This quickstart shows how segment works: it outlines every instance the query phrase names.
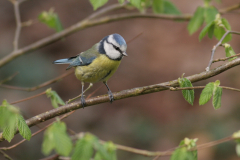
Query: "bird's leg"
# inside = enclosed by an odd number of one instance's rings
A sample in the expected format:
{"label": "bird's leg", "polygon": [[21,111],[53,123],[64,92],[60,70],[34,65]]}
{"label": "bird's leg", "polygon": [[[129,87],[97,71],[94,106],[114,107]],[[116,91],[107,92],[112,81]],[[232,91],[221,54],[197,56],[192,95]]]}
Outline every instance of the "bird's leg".
{"label": "bird's leg", "polygon": [[111,104],[114,100],[114,98],[112,93],[107,84],[107,82],[103,82],[106,86],[108,90],[108,93]]}
{"label": "bird's leg", "polygon": [[67,100],[67,104],[81,97],[81,102],[84,109],[85,104],[86,105],[84,97],[84,93],[88,90],[94,85],[91,83],[90,84],[86,90],[84,90],[84,82],[82,82],[82,93],[78,96],[73,98],[68,101]]}

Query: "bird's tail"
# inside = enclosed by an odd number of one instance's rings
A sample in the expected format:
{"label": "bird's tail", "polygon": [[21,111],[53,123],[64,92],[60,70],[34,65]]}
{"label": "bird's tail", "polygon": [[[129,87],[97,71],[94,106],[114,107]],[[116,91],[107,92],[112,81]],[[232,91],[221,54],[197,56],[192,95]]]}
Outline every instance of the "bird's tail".
{"label": "bird's tail", "polygon": [[72,59],[76,58],[76,56],[74,57],[67,58],[65,59],[60,59],[52,62],[55,64],[69,64],[74,60]]}

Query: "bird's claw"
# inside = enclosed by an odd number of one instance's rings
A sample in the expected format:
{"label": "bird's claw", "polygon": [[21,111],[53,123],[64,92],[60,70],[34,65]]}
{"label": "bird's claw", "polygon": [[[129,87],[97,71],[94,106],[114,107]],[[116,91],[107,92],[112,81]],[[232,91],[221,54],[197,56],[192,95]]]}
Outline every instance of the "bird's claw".
{"label": "bird's claw", "polygon": [[111,103],[115,100],[114,99],[113,95],[111,91],[108,91],[109,98]]}

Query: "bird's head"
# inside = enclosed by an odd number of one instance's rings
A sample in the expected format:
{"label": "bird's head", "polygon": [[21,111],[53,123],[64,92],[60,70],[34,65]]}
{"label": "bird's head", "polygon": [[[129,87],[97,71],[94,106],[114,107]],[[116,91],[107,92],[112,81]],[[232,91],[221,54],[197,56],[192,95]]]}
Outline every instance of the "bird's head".
{"label": "bird's head", "polygon": [[124,39],[121,35],[117,34],[112,34],[103,38],[100,42],[99,48],[99,52],[102,54],[106,54],[110,59],[115,60],[121,60],[123,56],[127,56],[126,49],[127,49],[127,45]]}

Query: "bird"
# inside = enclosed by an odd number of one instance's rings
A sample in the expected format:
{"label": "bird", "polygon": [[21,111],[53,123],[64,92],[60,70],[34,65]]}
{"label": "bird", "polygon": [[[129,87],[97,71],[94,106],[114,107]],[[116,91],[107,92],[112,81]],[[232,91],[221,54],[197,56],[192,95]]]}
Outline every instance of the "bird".
{"label": "bird", "polygon": [[[92,87],[94,83],[99,82],[103,82],[107,88],[110,101],[112,103],[114,99],[113,95],[107,83],[109,79],[116,71],[120,64],[123,57],[128,56],[127,52],[126,54],[127,46],[126,42],[122,36],[116,33],[106,36],[100,41],[94,45],[89,49],[75,56],[68,58],[56,60],[52,63],[57,64],[70,64],[66,69],[67,70],[73,67],[75,68],[75,75],[77,79],[81,81],[82,86],[81,101],[82,107],[86,106],[85,98],[84,97],[84,93]],[[90,83],[87,89],[84,91],[84,83]]]}

